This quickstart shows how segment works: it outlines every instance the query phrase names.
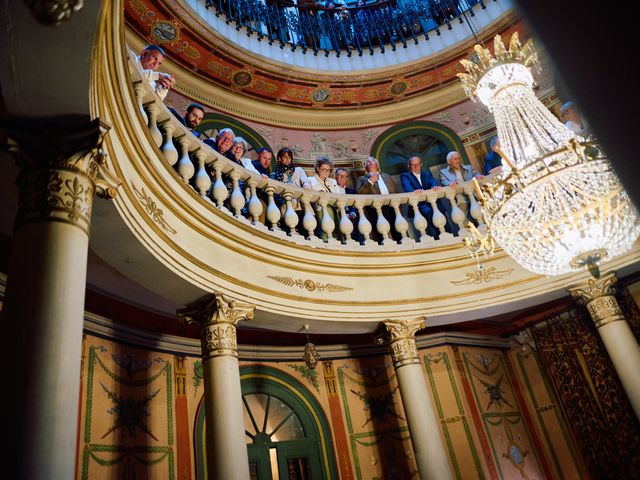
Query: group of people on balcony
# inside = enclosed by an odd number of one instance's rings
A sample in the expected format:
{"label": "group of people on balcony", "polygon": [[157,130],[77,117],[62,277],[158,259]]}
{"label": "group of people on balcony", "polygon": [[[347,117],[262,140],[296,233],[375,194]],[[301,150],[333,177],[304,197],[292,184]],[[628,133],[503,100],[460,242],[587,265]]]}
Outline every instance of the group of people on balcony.
{"label": "group of people on balcony", "polygon": [[[422,170],[422,160],[416,154],[407,161],[407,171],[400,176],[401,186],[400,190],[390,175],[381,171],[379,162],[372,156],[365,163],[365,174],[357,178],[354,188],[347,187],[349,172],[344,168],[337,169],[333,178],[334,165],[328,157],[318,157],[315,163],[315,176],[308,176],[302,168],[294,164],[294,152],[286,147],[280,149],[276,156],[275,166],[272,170],[273,153],[267,145],[256,150],[257,158],[253,160],[247,157],[249,145],[243,138],[237,137],[231,128],[222,128],[214,138],[203,138],[197,129],[205,117],[205,108],[195,102],[188,106],[184,115],[180,115],[176,110],[169,108],[177,119],[198,138],[219,154],[255,174],[296,187],[327,193],[385,195],[403,192],[418,192],[466,182],[480,175],[469,165],[463,165],[459,152],[453,151],[447,155],[447,166],[439,171],[439,184],[429,170]],[[143,75],[158,96],[164,100],[169,89],[176,83],[171,75],[157,71],[165,57],[164,51],[156,45],[148,45],[135,60]],[[423,201],[418,204],[419,212],[428,222],[427,234],[438,239],[439,233],[432,222],[433,208],[430,203]],[[378,214],[374,207],[364,207],[364,213],[371,224],[376,226]],[[394,224],[395,212],[391,206],[385,205],[380,210],[390,224]],[[456,203],[468,215],[468,200],[464,194],[458,193]],[[356,224],[359,213],[351,204],[345,211],[350,220]],[[439,199],[436,204],[441,212],[451,212],[451,207],[445,199]],[[450,233],[457,234],[459,227],[449,220],[446,227]],[[485,173],[492,173],[499,166],[487,161]],[[294,198],[291,205],[302,217],[302,207]],[[276,195],[275,201],[283,210],[286,205],[282,197]],[[328,210],[336,223],[338,219],[336,209],[330,206]],[[234,188],[231,178],[226,178],[227,188],[230,193]],[[240,181],[240,190],[244,192],[249,202],[249,191]],[[268,201],[263,192],[258,195],[265,208]],[[316,206],[319,219],[323,212]],[[398,241],[396,233],[392,228],[392,236]],[[353,238],[361,241],[356,231]],[[260,221],[264,224],[264,212]],[[374,232],[373,238],[379,241]],[[407,215],[414,216],[410,210]]]}

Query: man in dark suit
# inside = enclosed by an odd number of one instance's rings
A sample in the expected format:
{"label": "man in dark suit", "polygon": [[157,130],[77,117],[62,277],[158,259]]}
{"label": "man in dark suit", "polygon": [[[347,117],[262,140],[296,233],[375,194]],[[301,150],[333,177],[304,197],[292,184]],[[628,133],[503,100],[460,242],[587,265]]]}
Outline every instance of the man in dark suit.
{"label": "man in dark suit", "polygon": [[[440,187],[432,175],[429,170],[423,171],[421,157],[415,156],[410,157],[407,163],[408,171],[401,174],[401,181],[402,187],[405,192],[420,192],[431,189],[439,189]],[[418,207],[420,212],[428,221],[427,233],[431,236],[437,239],[440,234],[433,224],[433,207],[428,203],[423,201],[419,203]],[[439,204],[439,209],[444,210],[444,206]]]}

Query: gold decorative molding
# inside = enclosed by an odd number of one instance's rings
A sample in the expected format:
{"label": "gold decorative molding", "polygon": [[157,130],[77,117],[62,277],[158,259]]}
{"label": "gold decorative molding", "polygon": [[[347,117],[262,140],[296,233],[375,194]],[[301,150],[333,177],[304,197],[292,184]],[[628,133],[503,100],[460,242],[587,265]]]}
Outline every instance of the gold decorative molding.
{"label": "gold decorative molding", "polygon": [[186,360],[184,356],[174,355],[174,363],[176,391],[176,397],[186,397],[186,380],[187,376],[186,369]]}
{"label": "gold decorative molding", "polygon": [[84,0],[62,0],[58,1],[52,0],[24,0],[34,18],[43,25],[50,26],[58,26],[63,22],[69,20],[74,13],[82,9],[84,5]]}
{"label": "gold decorative molding", "polygon": [[597,328],[599,328],[616,321],[625,321],[624,317],[619,305],[615,297],[615,286],[617,279],[614,273],[610,273],[598,279],[591,278],[585,282],[581,284],[569,287],[568,289],[572,296],[581,304],[586,306]]}
{"label": "gold decorative molding", "polygon": [[236,334],[236,326],[237,322],[244,319],[253,320],[255,305],[235,300],[219,292],[215,292],[209,296],[184,308],[177,311],[180,321],[188,324],[193,323],[198,324],[201,328],[201,335],[202,357],[204,361],[220,356],[232,356],[237,358],[238,354]]}
{"label": "gold decorative molding", "polygon": [[385,327],[387,340],[390,348],[395,368],[410,364],[415,364],[419,363],[418,354],[415,338],[415,333],[421,329],[426,328],[426,322],[424,317],[411,320],[388,320],[383,323]]}
{"label": "gold decorative molding", "polygon": [[132,189],[139,199],[141,204],[156,224],[157,224],[165,231],[174,235],[178,232],[170,226],[164,217],[164,211],[158,207],[156,203],[145,191],[144,187],[138,188],[132,183]]}
{"label": "gold decorative molding", "polygon": [[353,290],[353,288],[329,283],[325,284],[307,279],[293,279],[292,277],[276,276],[267,275],[267,277],[289,287],[299,287],[300,289],[304,289],[310,292],[318,291],[322,292],[326,291],[332,293]]}
{"label": "gold decorative molding", "polygon": [[494,267],[478,269],[471,272],[466,272],[465,274],[467,278],[463,280],[455,281],[450,281],[451,284],[458,285],[475,285],[483,283],[488,283],[492,281],[500,279],[512,273],[514,269],[502,270],[498,270]]}

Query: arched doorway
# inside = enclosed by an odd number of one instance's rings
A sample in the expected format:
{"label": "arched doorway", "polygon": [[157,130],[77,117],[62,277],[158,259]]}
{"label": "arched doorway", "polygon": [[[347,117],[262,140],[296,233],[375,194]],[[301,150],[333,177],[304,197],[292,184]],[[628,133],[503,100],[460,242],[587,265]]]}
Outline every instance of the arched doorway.
{"label": "arched doorway", "polygon": [[[251,480],[300,480],[333,479],[337,478],[334,455],[331,445],[331,435],[328,423],[320,406],[315,398],[304,385],[284,372],[274,368],[254,365],[241,368],[241,383],[244,411],[245,436],[249,457]],[[204,417],[204,406],[201,400],[196,416],[195,437],[197,478],[206,479]]]}

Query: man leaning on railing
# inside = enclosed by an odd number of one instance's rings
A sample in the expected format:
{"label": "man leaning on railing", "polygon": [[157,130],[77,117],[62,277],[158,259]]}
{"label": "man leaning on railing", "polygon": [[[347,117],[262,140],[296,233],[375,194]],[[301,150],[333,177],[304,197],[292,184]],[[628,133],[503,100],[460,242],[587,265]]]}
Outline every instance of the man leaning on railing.
{"label": "man leaning on railing", "polygon": [[149,83],[153,91],[163,100],[164,100],[169,90],[175,83],[175,78],[169,74],[157,71],[160,66],[166,57],[166,54],[162,48],[154,44],[150,44],[143,49],[140,55],[135,57],[136,64],[142,71],[142,75]]}

